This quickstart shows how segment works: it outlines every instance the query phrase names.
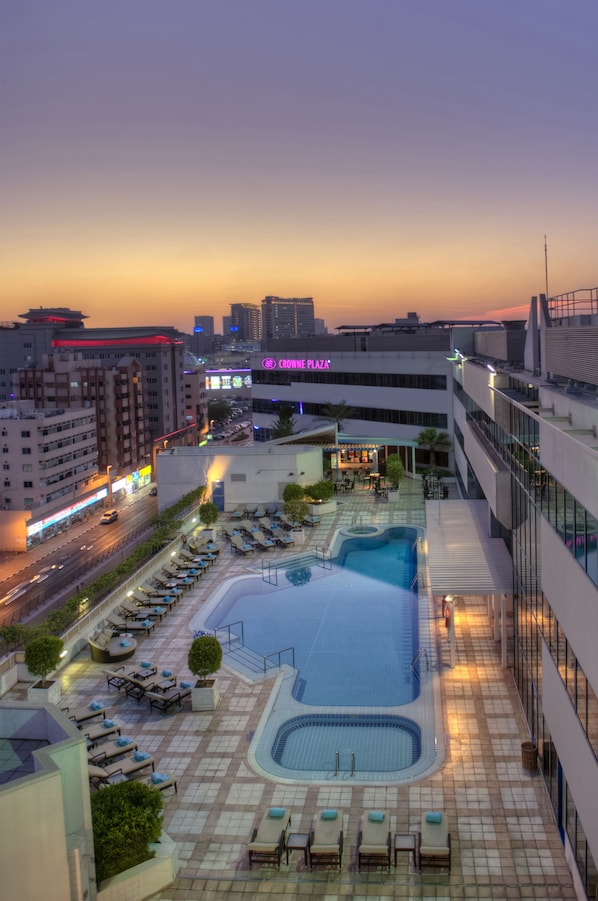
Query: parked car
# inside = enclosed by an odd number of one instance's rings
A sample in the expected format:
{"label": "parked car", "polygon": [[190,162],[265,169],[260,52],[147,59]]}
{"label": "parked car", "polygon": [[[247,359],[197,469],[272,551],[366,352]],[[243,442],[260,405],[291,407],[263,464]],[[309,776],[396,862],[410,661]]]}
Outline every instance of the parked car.
{"label": "parked car", "polygon": [[113,522],[117,520],[119,515],[118,510],[110,510],[105,512],[102,516],[100,520],[100,524],[108,524]]}
{"label": "parked car", "polygon": [[153,486],[150,488],[149,495],[150,496],[157,496],[158,492],[158,490],[157,486]]}

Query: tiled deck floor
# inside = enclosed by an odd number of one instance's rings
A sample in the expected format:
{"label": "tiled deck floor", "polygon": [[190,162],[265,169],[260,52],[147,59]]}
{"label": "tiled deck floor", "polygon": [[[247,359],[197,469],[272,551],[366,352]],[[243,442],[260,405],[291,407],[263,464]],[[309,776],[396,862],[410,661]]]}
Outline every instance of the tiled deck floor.
{"label": "tiled deck floor", "polygon": [[[157,769],[176,775],[180,791],[165,798],[164,826],[179,847],[180,872],[175,884],[155,897],[161,901],[191,901],[216,897],[234,899],[270,894],[291,898],[313,895],[331,901],[338,898],[537,899],[572,899],[576,897],[562,847],[540,775],[527,773],[521,766],[521,743],[528,735],[510,670],[502,671],[483,597],[469,597],[459,605],[456,666],[443,668],[441,682],[444,722],[445,764],[432,776],[414,784],[383,787],[351,785],[347,780],[326,785],[279,784],[256,775],[247,764],[247,749],[270,692],[271,681],[252,686],[225,668],[218,676],[223,700],[214,714],[192,713],[189,709],[163,717],[148,713],[147,705],[107,691],[101,667],[82,655],[69,666],[62,679],[63,694],[74,707],[99,697],[110,707],[109,713],[157,759]],[[414,832],[425,810],[442,808],[450,818],[453,853],[452,872],[417,874],[405,854],[390,874],[380,869],[358,874],[356,866],[356,839],[363,810],[383,807],[392,813],[392,832]],[[293,811],[293,831],[309,831],[313,816],[324,807],[336,807],[345,813],[345,848],[342,870],[306,870],[301,852],[293,852],[288,865],[248,868],[245,844],[265,808],[284,805]],[[222,539],[221,559],[143,644],[137,655],[186,675],[186,657],[190,639],[188,620],[220,579],[245,571],[253,561],[231,553]],[[307,545],[325,545],[336,528],[353,524],[360,513],[363,522],[424,524],[424,507],[419,486],[403,481],[399,503],[377,503],[366,490],[340,497],[338,512],[307,533]],[[438,619],[438,639],[445,642],[443,619]],[[21,685],[9,697],[25,695]]]}

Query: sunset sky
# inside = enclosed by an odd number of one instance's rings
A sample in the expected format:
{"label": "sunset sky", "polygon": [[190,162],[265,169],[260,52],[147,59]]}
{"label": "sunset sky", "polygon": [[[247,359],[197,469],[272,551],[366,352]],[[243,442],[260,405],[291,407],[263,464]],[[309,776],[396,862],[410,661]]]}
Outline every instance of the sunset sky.
{"label": "sunset sky", "polygon": [[596,55],[597,0],[309,0],[167,0],[0,0],[0,320],[12,321],[31,306],[60,305],[83,310],[91,327],[165,323],[190,332],[194,315],[215,315],[218,330],[231,302],[258,302],[266,295],[313,296],[316,314],[329,325],[388,321],[414,310],[423,318],[525,318],[530,296],[545,290],[544,235],[548,243],[549,294],[598,285],[596,204],[598,181],[598,135]]}

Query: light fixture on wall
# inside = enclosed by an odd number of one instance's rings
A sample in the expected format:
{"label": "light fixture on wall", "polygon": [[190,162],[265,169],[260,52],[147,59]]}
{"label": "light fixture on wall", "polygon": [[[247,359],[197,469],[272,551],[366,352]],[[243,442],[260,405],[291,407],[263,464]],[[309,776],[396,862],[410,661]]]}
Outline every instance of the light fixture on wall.
{"label": "light fixture on wall", "polygon": [[291,472],[287,475],[290,477],[294,475],[294,474],[295,473]]}
{"label": "light fixture on wall", "polygon": [[303,471],[298,474],[301,476],[305,475],[305,472]]}

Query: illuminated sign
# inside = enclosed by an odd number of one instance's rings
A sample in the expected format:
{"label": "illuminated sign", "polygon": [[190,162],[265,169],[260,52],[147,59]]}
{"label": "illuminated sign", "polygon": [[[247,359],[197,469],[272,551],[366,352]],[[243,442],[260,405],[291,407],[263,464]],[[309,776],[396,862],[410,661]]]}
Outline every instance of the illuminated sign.
{"label": "illuminated sign", "polygon": [[33,536],[49,526],[57,523],[69,516],[79,512],[94,503],[106,497],[108,493],[107,487],[100,489],[92,495],[73,504],[61,510],[50,516],[35,523],[26,529],[28,536]]}
{"label": "illuminated sign", "polygon": [[282,369],[313,370],[329,370],[331,367],[331,361],[326,359],[307,358],[303,359],[281,359],[277,360],[271,357],[262,359],[262,369],[272,370],[277,368]]}
{"label": "illuminated sign", "polygon": [[206,380],[206,391],[228,391],[240,389],[252,388],[252,380],[250,370],[217,370],[215,371],[207,371],[205,376]]}

